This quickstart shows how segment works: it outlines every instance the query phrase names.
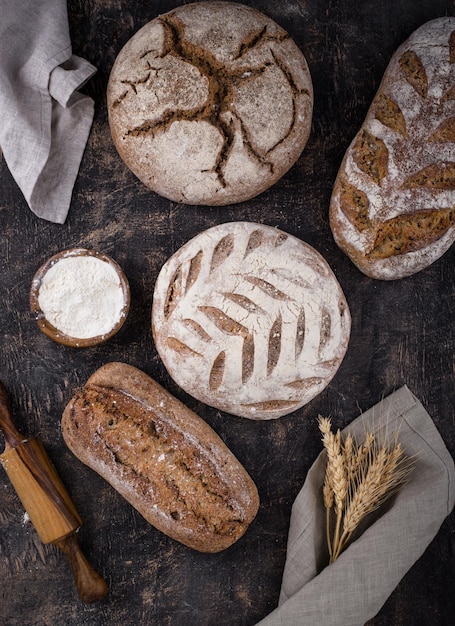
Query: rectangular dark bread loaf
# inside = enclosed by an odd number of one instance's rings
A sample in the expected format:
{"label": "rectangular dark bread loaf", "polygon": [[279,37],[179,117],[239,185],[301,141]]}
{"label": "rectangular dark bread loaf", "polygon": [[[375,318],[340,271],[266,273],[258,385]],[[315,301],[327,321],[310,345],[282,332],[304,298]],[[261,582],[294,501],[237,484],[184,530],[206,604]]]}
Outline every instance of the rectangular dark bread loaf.
{"label": "rectangular dark bread loaf", "polygon": [[257,513],[259,502],[256,486],[241,464],[209,425],[142,371],[124,363],[108,363],[95,372],[89,379],[81,391],[77,392],[65,408],[62,419],[62,434],[67,445],[78,458],[107,481],[157,529],[189,547],[202,552],[217,552],[227,548],[242,536]]}

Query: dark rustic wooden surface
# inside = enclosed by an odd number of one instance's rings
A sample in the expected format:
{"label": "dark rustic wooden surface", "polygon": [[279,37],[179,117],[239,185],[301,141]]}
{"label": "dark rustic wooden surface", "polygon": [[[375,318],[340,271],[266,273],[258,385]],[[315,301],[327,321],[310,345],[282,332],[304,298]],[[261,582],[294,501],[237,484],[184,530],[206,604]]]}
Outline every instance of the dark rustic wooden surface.
{"label": "dark rustic wooden surface", "polygon": [[[453,456],[455,449],[454,356],[455,246],[429,268],[409,278],[393,282],[374,281],[362,275],[335,246],[328,226],[328,207],[332,187],[342,156],[364,117],[393,51],[412,31],[431,18],[455,14],[454,0],[301,0],[260,0],[245,2],[269,15],[289,31],[306,56],[314,81],[315,105],[311,137],[299,162],[273,188],[245,204],[211,209],[179,206],[148,191],[124,166],[113,147],[107,124],[105,91],[110,68],[122,45],[148,20],[182,3],[174,1],[106,0],[69,0],[69,19],[74,51],[94,64],[99,71],[84,90],[96,100],[95,120],[75,188],[69,218],[63,227],[36,218],[30,211],[3,161],[0,165],[0,281],[0,377],[8,388],[18,428],[41,438],[85,522],[78,536],[85,552],[109,583],[110,593],[100,604],[86,606],[78,600],[66,560],[56,547],[41,545],[4,473],[0,469],[0,623],[7,625],[123,625],[129,624],[249,626],[276,607],[284,562],[291,505],[321,447],[315,421],[317,414],[331,415],[340,428],[389,392],[406,383],[428,409]],[[222,414],[188,397],[171,381],[157,355],[150,332],[150,312],[154,281],[163,262],[184,242],[208,226],[234,219],[256,221],[279,227],[313,245],[331,264],[346,294],[353,316],[352,335],[347,356],[330,386],[308,406],[276,421],[258,423]],[[244,538],[228,550],[215,556],[195,553],[155,530],[105,482],[71,455],[60,436],[60,416],[73,391],[98,367],[109,360],[122,360],[142,368],[209,422],[241,460],[257,484],[261,498],[260,512]],[[71,246],[93,247],[115,257],[131,281],[132,309],[121,334],[103,346],[81,350],[59,346],[39,332],[28,311],[28,292],[34,271],[52,254]],[[371,625],[448,625],[455,614],[455,518],[452,513],[420,560],[411,568]]]}

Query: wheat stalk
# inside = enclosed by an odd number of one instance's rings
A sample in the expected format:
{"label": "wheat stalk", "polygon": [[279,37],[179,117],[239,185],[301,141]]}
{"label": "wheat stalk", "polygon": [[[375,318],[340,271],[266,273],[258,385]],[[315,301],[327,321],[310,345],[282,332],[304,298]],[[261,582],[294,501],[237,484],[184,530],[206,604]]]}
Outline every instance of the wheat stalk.
{"label": "wheat stalk", "polygon": [[354,455],[353,466],[354,476],[358,475],[362,470],[365,463],[367,463],[372,451],[373,447],[375,444],[375,436],[371,433],[367,433],[365,436],[364,442],[356,447]]}
{"label": "wheat stalk", "polygon": [[334,541],[330,542],[330,510],[332,507],[332,501],[330,507],[326,507],[326,524],[328,540],[329,553],[332,554],[332,551],[337,547],[340,534],[342,517],[344,506],[348,491],[348,484],[341,442],[341,434],[339,430],[336,435],[332,432],[330,419],[319,416],[318,420],[324,446],[327,452],[327,464],[325,482],[325,489],[328,500],[329,494],[333,494],[336,516],[336,521],[334,537]]}
{"label": "wheat stalk", "polygon": [[[318,422],[327,456],[327,462],[323,487],[323,496],[326,513],[326,531],[330,562],[334,561],[346,547],[352,537],[353,533],[366,516],[381,506],[407,479],[412,468],[412,461],[407,458],[401,445],[396,439],[393,443],[385,442],[380,445],[372,433],[366,433],[364,440],[359,445],[350,433],[342,442],[340,430],[333,434],[330,419],[318,416]],[[333,535],[331,531],[331,511],[335,511],[336,519]]]}

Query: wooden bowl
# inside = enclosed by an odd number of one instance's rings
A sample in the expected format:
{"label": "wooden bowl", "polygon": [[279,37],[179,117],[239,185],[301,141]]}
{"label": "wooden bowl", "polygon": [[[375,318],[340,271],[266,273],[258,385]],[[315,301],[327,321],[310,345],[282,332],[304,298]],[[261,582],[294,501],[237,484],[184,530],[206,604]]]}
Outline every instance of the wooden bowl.
{"label": "wooden bowl", "polygon": [[[130,305],[130,289],[128,281],[124,273],[118,264],[112,258],[105,254],[91,249],[79,248],[71,248],[60,252],[49,258],[38,270],[33,278],[30,293],[30,307],[32,315],[41,331],[50,338],[60,344],[76,348],[94,346],[105,342],[112,338],[122,327],[128,314]],[[48,320],[41,308],[40,301],[40,290],[47,272],[62,260],[75,257],[94,257],[107,264],[114,270],[118,278],[123,297],[123,305],[119,313],[118,319],[108,332],[88,337],[76,337],[64,332]]]}

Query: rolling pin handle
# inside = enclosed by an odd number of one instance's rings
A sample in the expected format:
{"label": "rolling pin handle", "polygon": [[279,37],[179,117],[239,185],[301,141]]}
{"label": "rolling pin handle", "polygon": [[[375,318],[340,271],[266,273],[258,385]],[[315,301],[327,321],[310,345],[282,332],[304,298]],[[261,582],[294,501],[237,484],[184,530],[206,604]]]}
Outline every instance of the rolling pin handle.
{"label": "rolling pin handle", "polygon": [[84,603],[92,603],[101,600],[106,594],[108,590],[107,584],[88,562],[79,545],[76,532],[82,521],[58,476],[40,441],[35,438],[27,441],[16,428],[12,419],[5,387],[0,380],[0,429],[4,433],[6,444],[4,453],[0,455],[2,463],[20,499],[43,543],[52,543],[61,549],[67,558],[71,567],[79,596]]}
{"label": "rolling pin handle", "polygon": [[12,419],[11,413],[8,401],[7,394],[4,384],[0,380],[0,430],[2,430],[7,444],[12,448],[16,447],[26,439],[16,428]]}
{"label": "rolling pin handle", "polygon": [[86,603],[93,603],[102,599],[108,593],[108,587],[105,581],[94,569],[87,560],[80,547],[76,533],[72,533],[59,540],[52,542],[63,551],[68,560],[75,580],[78,593],[81,600]]}

